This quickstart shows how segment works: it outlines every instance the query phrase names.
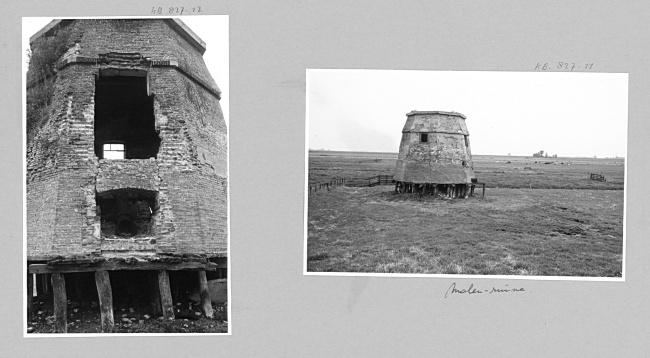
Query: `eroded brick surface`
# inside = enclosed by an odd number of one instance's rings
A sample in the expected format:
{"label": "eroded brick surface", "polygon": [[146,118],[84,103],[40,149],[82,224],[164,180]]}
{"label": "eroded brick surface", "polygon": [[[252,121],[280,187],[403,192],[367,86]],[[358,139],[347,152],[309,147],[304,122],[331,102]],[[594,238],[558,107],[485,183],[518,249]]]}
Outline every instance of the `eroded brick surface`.
{"label": "eroded brick surface", "polygon": [[[456,184],[469,183],[474,176],[469,136],[464,116],[460,113],[431,111],[423,112],[414,111],[407,114],[407,120],[404,127],[398,157],[394,179],[401,182],[418,183]],[[422,134],[426,134],[426,141],[422,142]]]}
{"label": "eroded brick surface", "polygon": [[[163,20],[74,20],[65,29],[71,33],[65,54],[60,57],[53,83],[55,87],[49,105],[42,107],[45,115],[28,122],[27,151],[27,259],[46,259],[54,257],[177,254],[224,256],[227,249],[227,130],[219,102],[219,90],[204,64],[201,53]],[[134,76],[146,81],[153,108],[153,125],[161,143],[155,157],[140,159],[102,159],[95,149],[96,80],[107,76]],[[140,202],[143,210],[151,210],[150,224],[151,230],[131,237],[109,238],[102,234],[102,211],[98,202],[98,195],[104,198],[127,197],[134,203]],[[38,90],[37,72],[31,67],[28,75],[29,91]],[[137,195],[154,192],[155,204],[148,208]],[[32,51],[37,51],[41,39],[32,43]],[[105,219],[113,208],[107,205],[103,214]],[[125,101],[124,108],[134,104]]]}

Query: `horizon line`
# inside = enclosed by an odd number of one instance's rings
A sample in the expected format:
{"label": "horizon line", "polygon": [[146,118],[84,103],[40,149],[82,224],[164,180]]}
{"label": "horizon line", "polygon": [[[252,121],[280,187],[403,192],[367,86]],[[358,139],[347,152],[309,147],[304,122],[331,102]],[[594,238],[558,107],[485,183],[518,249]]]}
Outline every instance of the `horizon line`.
{"label": "horizon line", "polygon": [[[369,153],[392,154],[399,154],[398,150],[394,152],[380,151],[349,150],[327,149],[318,149],[308,148],[308,151],[321,152],[339,152],[362,153]],[[606,158],[619,159],[624,159],[625,156],[577,156],[558,156],[554,158],[571,158],[602,159]],[[472,156],[489,156],[520,157],[543,158],[549,158],[553,159],[553,157],[533,157],[533,155],[501,154],[476,154],[472,153]]]}

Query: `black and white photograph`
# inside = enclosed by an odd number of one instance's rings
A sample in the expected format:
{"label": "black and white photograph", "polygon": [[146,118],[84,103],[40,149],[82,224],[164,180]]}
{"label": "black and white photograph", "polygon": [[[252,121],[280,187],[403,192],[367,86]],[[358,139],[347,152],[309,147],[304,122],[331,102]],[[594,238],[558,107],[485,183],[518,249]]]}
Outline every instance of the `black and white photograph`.
{"label": "black and white photograph", "polygon": [[593,64],[568,63],[576,72],[553,73],[531,72],[355,70],[307,69],[307,126],[306,243],[305,274],[453,275],[459,277],[523,277],[530,278],[623,280],[624,263],[625,181],[626,166],[628,78],[626,73],[580,73]]}
{"label": "black and white photograph", "polygon": [[23,18],[24,76],[24,177],[25,337],[41,337],[56,334],[78,335],[183,334],[229,334],[229,215],[228,164],[228,16],[199,16],[195,17],[103,18]]}
{"label": "black and white photograph", "polygon": [[650,5],[645,1],[423,0],[317,0],[170,2],[7,0],[0,42],[3,63],[1,148],[2,244],[2,357],[332,357],[647,357],[649,327],[650,220],[648,215],[650,132],[650,69],[647,64]]}

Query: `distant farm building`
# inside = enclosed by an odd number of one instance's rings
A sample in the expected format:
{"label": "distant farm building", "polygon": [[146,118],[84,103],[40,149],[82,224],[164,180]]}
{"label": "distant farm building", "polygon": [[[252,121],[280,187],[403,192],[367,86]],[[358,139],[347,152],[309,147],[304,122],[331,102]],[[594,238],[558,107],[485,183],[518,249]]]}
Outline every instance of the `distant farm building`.
{"label": "distant farm building", "polygon": [[419,192],[423,194],[430,191],[433,196],[440,193],[453,198],[458,197],[467,198],[471,193],[476,177],[474,173],[468,132],[464,115],[456,112],[430,111],[413,111],[407,114],[407,119],[402,132],[402,138],[394,177],[397,192]]}

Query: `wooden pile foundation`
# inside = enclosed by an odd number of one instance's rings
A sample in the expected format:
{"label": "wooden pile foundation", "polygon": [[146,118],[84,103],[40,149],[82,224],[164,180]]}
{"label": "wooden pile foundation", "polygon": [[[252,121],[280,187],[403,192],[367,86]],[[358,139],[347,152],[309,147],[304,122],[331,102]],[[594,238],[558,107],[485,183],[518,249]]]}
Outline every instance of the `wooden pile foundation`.
{"label": "wooden pile foundation", "polygon": [[485,197],[485,183],[474,182],[467,184],[446,184],[424,183],[412,183],[396,181],[395,184],[395,193],[417,193],[420,197],[428,194],[432,196],[441,196],[445,198],[452,199],[461,198],[466,199],[474,196],[475,187],[480,184],[483,188],[482,197]]}
{"label": "wooden pile foundation", "polygon": [[[206,271],[213,271],[226,268],[226,262],[225,258],[216,263],[205,260],[191,260],[176,262],[146,261],[110,261],[92,262],[92,260],[83,260],[28,264],[27,287],[27,307],[28,323],[32,317],[32,295],[35,289],[38,294],[52,295],[54,311],[54,333],[67,333],[68,299],[66,291],[66,275],[75,273],[88,272],[94,272],[95,285],[99,299],[99,305],[102,332],[113,332],[115,323],[113,312],[113,291],[110,279],[111,272],[120,271],[148,271],[148,282],[142,284],[148,285],[151,301],[151,310],[154,317],[161,316],[165,319],[171,320],[175,319],[169,271],[189,271],[196,272],[196,283],[199,288],[202,311],[205,317],[212,318],[214,315],[209,294]],[[76,290],[80,289],[77,282]],[[33,284],[36,277],[36,285]]]}

